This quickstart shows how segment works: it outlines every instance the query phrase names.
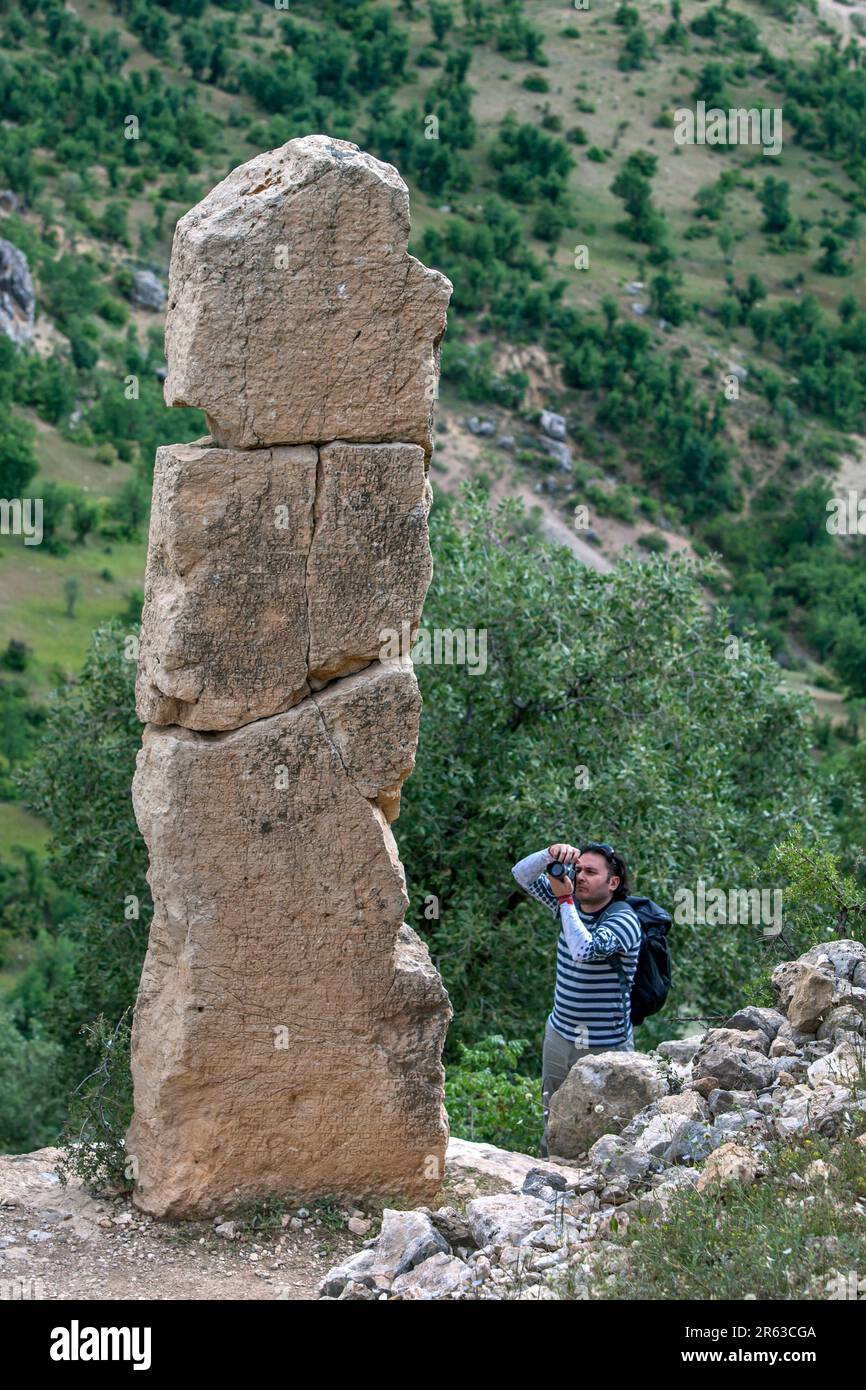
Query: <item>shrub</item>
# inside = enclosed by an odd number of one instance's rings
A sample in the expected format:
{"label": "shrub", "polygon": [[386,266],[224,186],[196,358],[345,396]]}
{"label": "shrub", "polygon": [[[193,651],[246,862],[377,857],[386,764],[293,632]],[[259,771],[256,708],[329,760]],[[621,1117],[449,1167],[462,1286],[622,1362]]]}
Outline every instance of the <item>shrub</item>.
{"label": "shrub", "polygon": [[524,1039],[508,1041],[501,1035],[489,1035],[470,1047],[460,1043],[458,1063],[446,1073],[445,1094],[452,1135],[527,1153],[538,1147],[543,1129],[543,1118],[540,1081],[519,1073],[518,1062],[530,1043]]}

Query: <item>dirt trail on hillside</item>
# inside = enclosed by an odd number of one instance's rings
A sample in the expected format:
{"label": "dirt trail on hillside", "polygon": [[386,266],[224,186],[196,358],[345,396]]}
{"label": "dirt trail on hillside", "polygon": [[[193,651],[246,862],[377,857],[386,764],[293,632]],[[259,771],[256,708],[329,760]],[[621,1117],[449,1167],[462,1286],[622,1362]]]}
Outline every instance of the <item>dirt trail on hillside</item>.
{"label": "dirt trail on hillside", "polygon": [[861,45],[866,43],[866,37],[858,32],[852,24],[852,14],[858,14],[866,20],[866,4],[852,8],[835,0],[819,0],[819,12],[821,17],[841,30],[844,34],[846,40],[853,39]]}

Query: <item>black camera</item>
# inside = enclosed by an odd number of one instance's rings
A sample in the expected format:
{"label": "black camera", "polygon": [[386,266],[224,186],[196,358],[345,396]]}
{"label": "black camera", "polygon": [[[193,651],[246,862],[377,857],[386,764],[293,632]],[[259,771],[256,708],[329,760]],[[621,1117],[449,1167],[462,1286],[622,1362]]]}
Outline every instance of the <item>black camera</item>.
{"label": "black camera", "polygon": [[566,866],[560,861],[555,861],[547,865],[546,873],[551,876],[558,879],[564,878],[566,874]]}

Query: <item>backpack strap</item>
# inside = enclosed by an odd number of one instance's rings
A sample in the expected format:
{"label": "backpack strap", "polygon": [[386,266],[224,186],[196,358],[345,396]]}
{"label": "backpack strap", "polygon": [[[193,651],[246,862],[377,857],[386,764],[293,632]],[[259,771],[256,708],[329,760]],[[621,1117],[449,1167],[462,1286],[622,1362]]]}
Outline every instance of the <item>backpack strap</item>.
{"label": "backpack strap", "polygon": [[630,993],[623,965],[616,954],[608,957],[608,962],[618,977],[621,989],[623,1006],[623,1017],[626,1029],[626,1034],[628,1034],[630,1023]]}
{"label": "backpack strap", "polygon": [[[617,954],[613,954],[607,958],[609,964],[617,976],[620,984],[623,1007],[623,1017],[627,1036],[629,1031],[631,1020],[630,1004],[631,1000],[630,990],[624,968]],[[601,923],[615,900],[605,908],[597,926]],[[643,931],[641,926],[641,936]],[[640,927],[640,918],[638,922]]]}

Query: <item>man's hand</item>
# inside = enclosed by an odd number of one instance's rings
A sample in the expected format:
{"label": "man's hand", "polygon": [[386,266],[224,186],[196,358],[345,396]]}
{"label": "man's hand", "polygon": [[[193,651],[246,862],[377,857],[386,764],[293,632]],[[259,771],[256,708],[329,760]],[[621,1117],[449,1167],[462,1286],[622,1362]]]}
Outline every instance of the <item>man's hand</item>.
{"label": "man's hand", "polygon": [[548,883],[552,891],[557,898],[561,898],[573,896],[574,890],[571,880],[567,875],[563,878],[557,878],[547,875],[548,879]]}
{"label": "man's hand", "polygon": [[579,858],[580,852],[578,849],[570,845],[562,843],[550,846],[547,852],[552,860],[558,860],[567,864],[575,864]]}

